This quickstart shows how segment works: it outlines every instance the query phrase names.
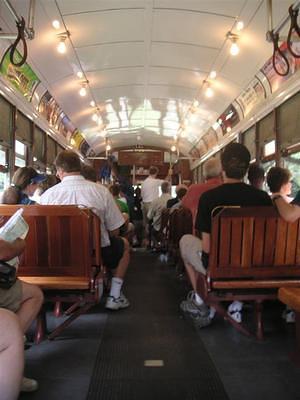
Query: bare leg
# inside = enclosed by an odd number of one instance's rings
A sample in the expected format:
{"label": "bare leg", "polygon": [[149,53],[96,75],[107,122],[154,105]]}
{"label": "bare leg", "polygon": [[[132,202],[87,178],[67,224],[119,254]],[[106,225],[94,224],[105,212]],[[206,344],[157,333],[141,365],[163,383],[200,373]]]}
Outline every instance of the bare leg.
{"label": "bare leg", "polygon": [[43,303],[43,294],[39,287],[34,285],[29,284],[22,281],[22,298],[21,305],[19,309],[16,313],[19,318],[22,331],[25,333],[28,329],[33,321],[36,317]]}
{"label": "bare leg", "polygon": [[118,266],[117,267],[114,272],[114,277],[117,278],[124,279],[126,272],[127,271],[130,259],[130,247],[128,242],[127,239],[123,238],[122,239],[124,242],[124,252],[123,256],[119,262]]}
{"label": "bare leg", "polygon": [[24,348],[23,335],[18,318],[11,312],[4,309],[0,309],[0,384],[1,392],[0,396],[1,400],[16,400],[19,394],[24,365]]}

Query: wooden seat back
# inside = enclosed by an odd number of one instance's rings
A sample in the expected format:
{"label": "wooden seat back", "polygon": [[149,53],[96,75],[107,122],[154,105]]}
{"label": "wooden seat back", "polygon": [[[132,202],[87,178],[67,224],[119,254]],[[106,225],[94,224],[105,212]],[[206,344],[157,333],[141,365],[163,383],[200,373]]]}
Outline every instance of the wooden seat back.
{"label": "wooden seat back", "polygon": [[174,210],[170,212],[169,221],[169,239],[172,246],[179,247],[179,242],[182,236],[186,234],[192,234],[193,228],[192,212],[189,209],[184,207],[179,208]]}
{"label": "wooden seat back", "polygon": [[300,221],[293,223],[288,223],[284,221],[273,207],[259,207],[231,208],[227,207],[212,218],[211,247],[208,272],[210,280],[238,279],[249,278],[258,280],[263,279],[286,278],[290,277],[295,278],[300,278]]}
{"label": "wooden seat back", "polygon": [[92,271],[92,267],[101,267],[101,261],[100,220],[92,211],[86,208],[80,208],[76,206],[57,206],[53,205],[49,206],[33,205],[28,206],[14,205],[0,205],[0,213],[6,221],[18,208],[24,208],[23,216],[29,226],[29,231],[26,238],[26,247],[24,252],[20,259],[20,264],[18,272],[18,276],[47,276],[51,277],[55,276],[84,277],[88,280],[91,278]]}

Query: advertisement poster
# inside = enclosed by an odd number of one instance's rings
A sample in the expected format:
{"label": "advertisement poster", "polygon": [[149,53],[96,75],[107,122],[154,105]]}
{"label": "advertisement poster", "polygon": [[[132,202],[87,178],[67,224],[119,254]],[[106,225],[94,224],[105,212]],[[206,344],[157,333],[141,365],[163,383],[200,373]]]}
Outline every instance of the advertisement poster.
{"label": "advertisement poster", "polygon": [[256,77],[255,79],[251,81],[250,85],[237,97],[236,101],[239,105],[242,110],[244,118],[249,114],[254,107],[258,105],[261,101],[265,99],[266,95],[266,93],[263,85]]}
{"label": "advertisement poster", "polygon": [[[10,61],[9,51],[7,51],[4,56],[1,62],[0,67],[0,73],[30,102],[32,98],[34,92],[40,81],[38,77],[27,63],[24,63],[21,67],[17,67],[13,65]],[[14,57],[14,61],[19,62],[21,59],[21,54],[16,50]]]}
{"label": "advertisement poster", "polygon": [[68,141],[70,141],[72,135],[75,130],[75,128],[73,124],[66,114],[62,112],[61,113],[57,121],[57,125],[58,127],[57,129],[60,134],[64,136],[67,140]]}
{"label": "advertisement poster", "polygon": [[232,128],[240,122],[240,118],[237,111],[235,107],[231,104],[219,117],[217,121],[222,130],[223,134],[224,135],[230,132]]}
{"label": "advertisement poster", "polygon": [[62,111],[58,104],[52,96],[49,91],[46,91],[42,97],[39,104],[39,110],[38,110],[41,115],[45,117],[49,124],[56,129],[57,129],[56,123],[60,114],[62,113]]}
{"label": "advertisement poster", "polygon": [[78,129],[76,129],[73,134],[71,138],[72,146],[77,149],[79,149],[83,141],[85,141],[85,140]]}
{"label": "advertisement poster", "polygon": [[[288,51],[286,42],[279,47],[283,52],[287,58],[290,66],[290,70],[287,76],[281,76],[277,74],[273,67],[272,57],[268,60],[262,68],[261,71],[267,78],[270,84],[273,93],[279,88],[281,84],[291,77],[296,71],[300,69],[300,58],[297,59],[293,57],[293,55]],[[286,65],[284,61],[278,53],[276,56],[276,66],[278,70],[282,72],[286,70]],[[293,44],[293,48],[296,53],[300,54],[300,42]]]}

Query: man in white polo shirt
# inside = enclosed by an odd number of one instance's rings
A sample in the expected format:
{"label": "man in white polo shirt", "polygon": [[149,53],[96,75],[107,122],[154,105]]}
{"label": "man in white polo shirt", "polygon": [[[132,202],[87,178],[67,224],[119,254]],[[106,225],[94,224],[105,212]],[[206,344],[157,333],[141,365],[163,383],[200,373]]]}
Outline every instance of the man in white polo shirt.
{"label": "man in white polo shirt", "polygon": [[40,198],[40,203],[48,205],[82,205],[91,209],[101,219],[101,237],[102,257],[104,265],[108,268],[112,270],[113,275],[110,293],[107,299],[106,308],[114,310],[129,307],[129,302],[121,290],[129,262],[129,245],[126,239],[119,237],[119,229],[125,222],[123,217],[112,196],[107,188],[103,186],[87,180],[81,174],[81,163],[79,157],[75,152],[66,150],[60,152],[54,161],[57,171],[57,176],[61,179],[61,183],[57,184],[46,191]]}
{"label": "man in white polo shirt", "polygon": [[[147,216],[150,208],[151,203],[159,197],[159,188],[162,184],[165,181],[157,178],[158,172],[158,168],[152,165],[149,169],[149,175],[142,184],[141,189],[142,205],[143,219],[143,223],[145,231],[147,232],[148,226],[148,220]],[[165,180],[170,181],[171,170],[170,169],[168,175]]]}

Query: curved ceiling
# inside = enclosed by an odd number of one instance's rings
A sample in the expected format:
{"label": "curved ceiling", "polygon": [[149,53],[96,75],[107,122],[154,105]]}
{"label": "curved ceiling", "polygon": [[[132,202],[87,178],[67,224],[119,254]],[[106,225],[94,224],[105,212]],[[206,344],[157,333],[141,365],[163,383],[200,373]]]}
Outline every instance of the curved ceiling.
{"label": "curved ceiling", "polygon": [[[266,0],[207,0],[36,0],[35,39],[29,42],[29,63],[64,111],[83,135],[97,154],[104,149],[104,138],[109,137],[113,148],[138,144],[168,148],[178,137],[181,152],[186,154],[194,142],[203,135],[232,101],[245,87],[272,53],[272,45],[266,42],[267,21]],[[237,33],[236,24],[237,20],[243,20],[245,27],[239,37],[240,54],[235,57],[229,55],[230,41],[225,38],[228,31]],[[274,26],[286,15],[290,1],[273,0]],[[14,21],[2,4],[0,9],[1,27],[14,30]],[[64,55],[57,53],[58,34],[66,31],[71,34],[66,41],[67,51]],[[27,15],[29,0],[10,0],[19,15]],[[216,95],[208,99],[204,94],[211,70],[217,71],[217,78],[210,82]],[[81,98],[78,94],[82,80],[88,80],[87,96]],[[52,27],[52,20],[58,20],[61,26],[58,31]],[[92,115],[97,111],[99,118],[97,122],[92,121]],[[83,72],[83,78],[76,77],[79,71]],[[95,102],[94,108],[90,104],[91,100]],[[199,104],[193,106],[195,99]]]}

